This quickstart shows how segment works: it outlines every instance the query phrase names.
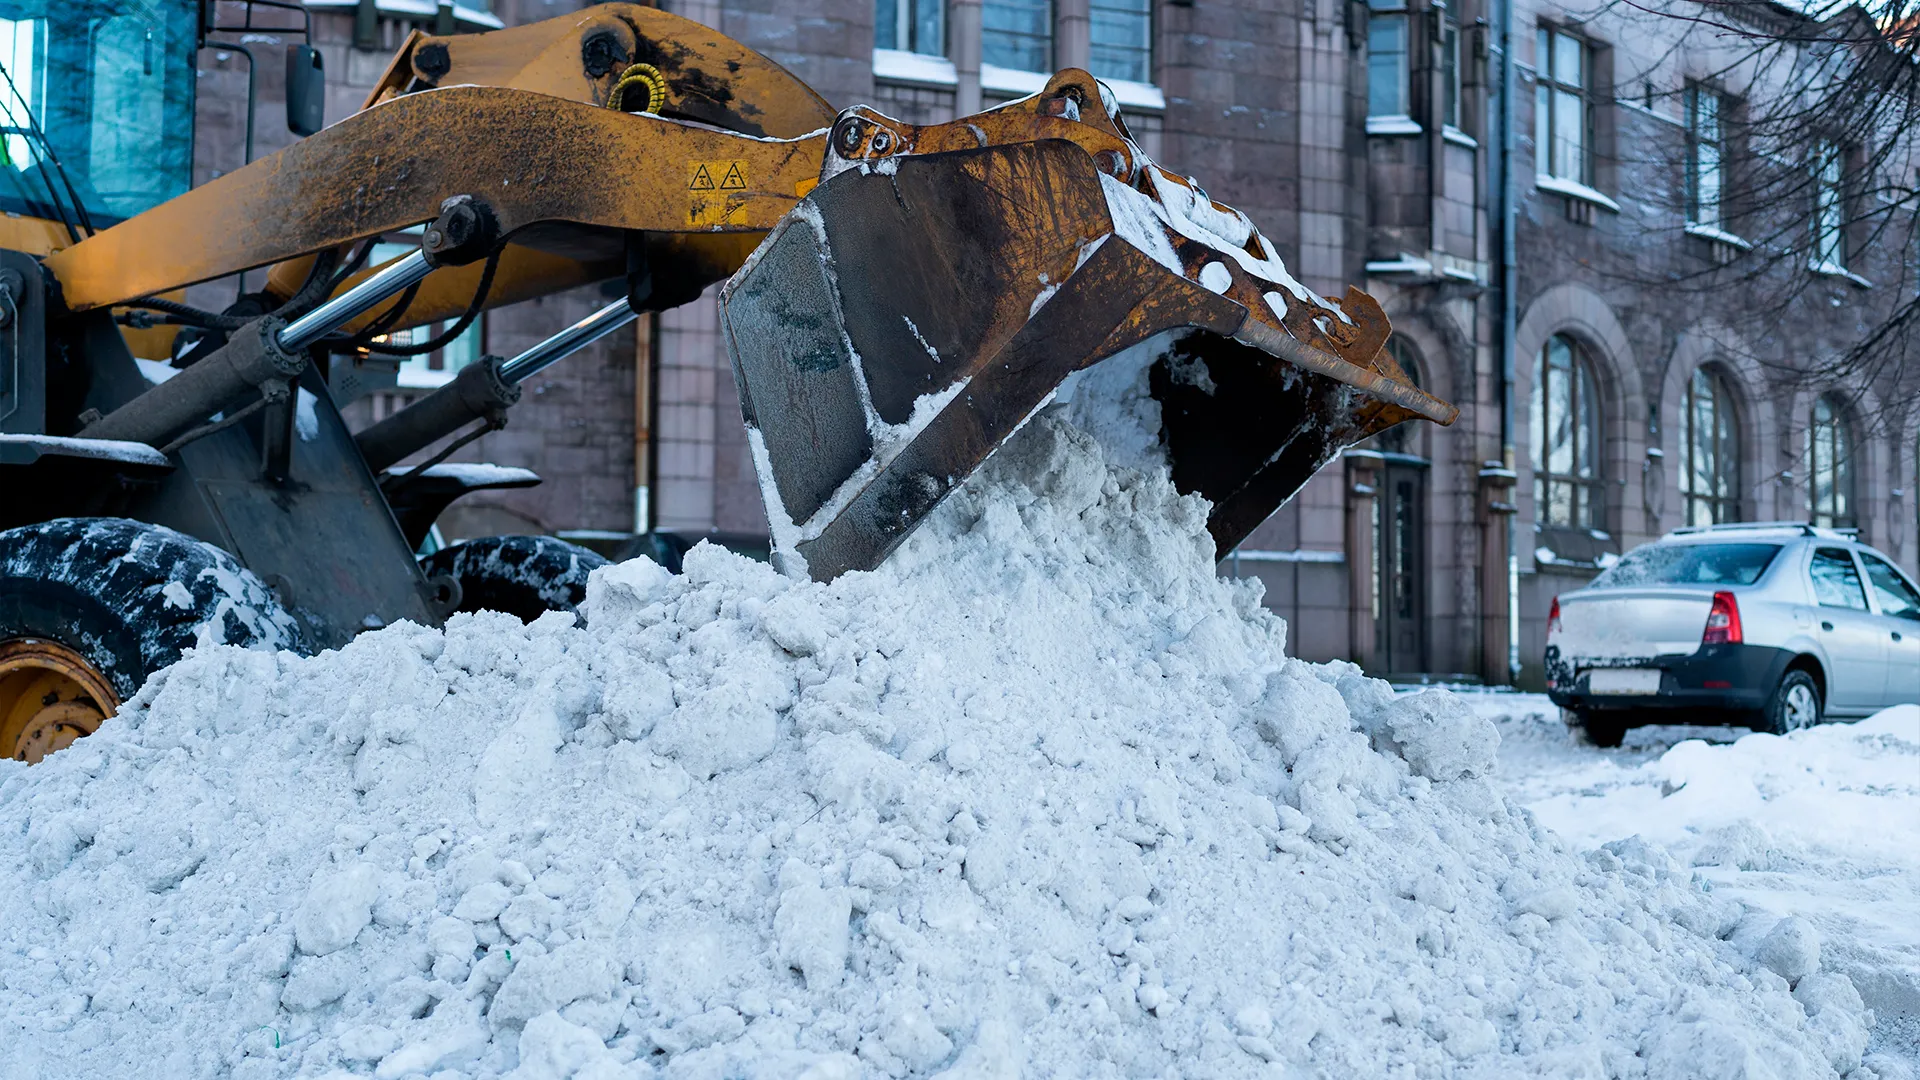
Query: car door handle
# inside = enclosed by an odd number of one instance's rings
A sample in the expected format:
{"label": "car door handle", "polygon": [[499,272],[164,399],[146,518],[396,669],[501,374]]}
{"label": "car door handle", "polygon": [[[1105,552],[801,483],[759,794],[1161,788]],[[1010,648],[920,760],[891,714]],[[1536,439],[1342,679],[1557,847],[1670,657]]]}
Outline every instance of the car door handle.
{"label": "car door handle", "polygon": [[1902,634],[1897,631],[1892,631],[1891,636],[1893,641],[1898,642],[1903,640]]}
{"label": "car door handle", "polygon": [[1820,624],[1823,631],[1831,631],[1834,629],[1833,622],[1824,620]]}

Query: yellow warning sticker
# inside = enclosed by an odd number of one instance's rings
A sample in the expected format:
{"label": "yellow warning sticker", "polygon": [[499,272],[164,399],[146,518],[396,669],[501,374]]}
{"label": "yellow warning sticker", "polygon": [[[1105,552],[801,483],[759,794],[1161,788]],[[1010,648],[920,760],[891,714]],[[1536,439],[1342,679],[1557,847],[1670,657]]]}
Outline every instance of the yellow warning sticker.
{"label": "yellow warning sticker", "polygon": [[715,161],[690,161],[688,165],[689,179],[687,189],[691,192],[744,191],[748,185],[746,162],[742,160],[719,160]]}

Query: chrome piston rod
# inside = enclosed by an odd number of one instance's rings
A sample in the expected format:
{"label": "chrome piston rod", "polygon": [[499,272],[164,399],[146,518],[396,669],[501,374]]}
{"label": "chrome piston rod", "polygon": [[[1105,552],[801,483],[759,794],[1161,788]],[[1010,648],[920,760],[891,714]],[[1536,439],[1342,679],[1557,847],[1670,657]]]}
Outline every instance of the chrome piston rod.
{"label": "chrome piston rod", "polygon": [[353,287],[287,324],[278,334],[277,343],[288,352],[297,352],[317,342],[326,335],[387,299],[424,279],[433,269],[426,255],[416,250],[382,268]]}
{"label": "chrome piston rod", "polygon": [[370,469],[377,474],[474,421],[483,419],[496,426],[505,422],[506,411],[519,400],[521,382],[633,321],[637,315],[623,298],[555,334],[507,361],[491,355],[461,369],[452,382],[354,436]]}
{"label": "chrome piston rod", "polygon": [[638,315],[624,298],[608,305],[507,361],[500,369],[500,377],[511,385],[517,385],[562,359],[634,321]]}

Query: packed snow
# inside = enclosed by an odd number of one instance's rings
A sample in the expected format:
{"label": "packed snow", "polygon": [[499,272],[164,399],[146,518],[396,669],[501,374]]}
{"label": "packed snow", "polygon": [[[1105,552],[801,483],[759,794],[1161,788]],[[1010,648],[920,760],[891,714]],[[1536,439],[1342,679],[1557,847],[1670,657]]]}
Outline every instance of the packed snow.
{"label": "packed snow", "polygon": [[876,571],[811,584],[703,544],[675,577],[642,560],[596,570],[580,626],[573,617],[455,616],[444,631],[398,624],[315,658],[210,646],[155,677],[102,732],[31,768],[0,762],[0,817],[14,833],[0,855],[0,1074],[13,1079],[132,1076],[641,1078],[1254,1076],[1891,1077],[1898,1065],[1862,1063],[1873,1018],[1849,980],[1793,925],[1749,940],[1749,911],[1656,845],[1635,838],[1592,849],[1551,832],[1497,787],[1498,727],[1443,691],[1402,697],[1351,667],[1285,659],[1285,625],[1261,607],[1256,583],[1218,580],[1202,501],[1177,495],[1163,470],[1116,464],[1057,408],[1027,426]]}
{"label": "packed snow", "polygon": [[1510,795],[1575,844],[1598,845],[1635,836],[1658,843],[1715,889],[1748,909],[1732,939],[1753,949],[1777,928],[1794,927],[1793,939],[1825,968],[1846,974],[1877,1017],[1876,1042],[1912,1068],[1920,1065],[1920,706],[1899,706],[1857,723],[1828,724],[1779,737],[1742,728],[1659,726],[1630,730],[1623,750],[1603,751],[1582,745],[1543,695],[1471,693],[1462,700],[1497,723],[1503,736],[1500,776]]}

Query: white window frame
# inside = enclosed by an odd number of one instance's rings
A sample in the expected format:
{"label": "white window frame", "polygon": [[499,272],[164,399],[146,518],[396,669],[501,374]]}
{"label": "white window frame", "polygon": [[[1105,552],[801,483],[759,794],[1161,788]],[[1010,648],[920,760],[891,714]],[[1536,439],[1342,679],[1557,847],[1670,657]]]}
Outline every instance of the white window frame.
{"label": "white window frame", "polygon": [[[946,56],[947,16],[944,0],[876,0],[876,52],[884,50],[908,53],[917,56],[942,57]],[[891,31],[889,44],[883,44],[882,26]]]}
{"label": "white window frame", "polygon": [[[1593,183],[1592,46],[1587,40],[1550,25],[1541,24],[1536,33],[1535,153],[1536,175],[1589,188]],[[1561,48],[1562,42],[1573,47],[1577,70],[1569,74]],[[1577,113],[1577,141],[1569,142],[1566,135],[1568,111]],[[1569,160],[1568,149],[1577,160]]]}
{"label": "white window frame", "polygon": [[1726,157],[1725,122],[1728,98],[1707,85],[1691,83],[1686,87],[1685,116],[1688,140],[1687,183],[1687,223],[1701,228],[1725,231],[1724,206]]}
{"label": "white window frame", "polygon": [[[1370,134],[1413,134],[1423,130],[1411,115],[1411,18],[1404,0],[1368,0],[1367,43],[1368,130]],[[1388,47],[1392,37],[1398,37],[1397,47]]]}
{"label": "white window frame", "polygon": [[1818,272],[1844,275],[1847,270],[1844,154],[1842,149],[1833,141],[1823,140],[1818,143],[1812,168],[1813,173],[1812,256],[1813,268]]}

